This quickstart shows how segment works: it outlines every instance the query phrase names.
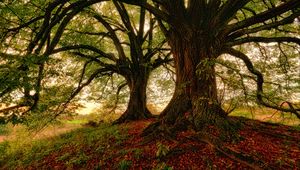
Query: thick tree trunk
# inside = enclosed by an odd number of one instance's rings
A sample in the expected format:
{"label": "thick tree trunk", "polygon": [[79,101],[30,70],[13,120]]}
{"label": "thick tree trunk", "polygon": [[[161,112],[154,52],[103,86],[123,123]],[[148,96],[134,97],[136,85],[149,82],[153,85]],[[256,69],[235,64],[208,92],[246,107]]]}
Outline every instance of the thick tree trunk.
{"label": "thick tree trunk", "polygon": [[176,82],[175,89],[175,91],[169,103],[160,115],[160,119],[162,119],[165,123],[170,124],[174,124],[177,118],[181,116],[183,116],[183,114],[191,110],[192,106],[191,101],[188,95],[184,90],[185,89],[181,86],[182,84],[183,83]]}
{"label": "thick tree trunk", "polygon": [[[171,47],[174,59],[176,72],[176,90],[172,99],[169,104],[163,112],[160,118],[159,123],[157,122],[147,128],[146,129],[144,134],[148,134],[159,126],[163,126],[170,127],[176,130],[179,128],[175,125],[183,126],[187,121],[195,129],[199,131],[210,125],[224,126],[223,125],[226,121],[226,114],[221,107],[221,105],[218,101],[216,79],[215,69],[214,68],[215,64],[214,62],[218,55],[219,47],[214,44],[214,40],[202,32],[198,31],[189,31],[185,30],[180,32],[171,32],[169,39],[169,43]],[[177,28],[178,31],[181,28]]]}
{"label": "thick tree trunk", "polygon": [[137,120],[151,118],[152,116],[151,112],[147,109],[146,102],[146,93],[147,83],[149,75],[146,73],[142,71],[138,72],[135,73],[135,74],[128,76],[127,80],[130,91],[130,95],[129,100],[126,111],[122,114],[120,118],[115,121],[115,123],[123,123],[125,122]]}
{"label": "thick tree trunk", "polygon": [[190,94],[192,102],[193,107],[192,109],[193,123],[196,130],[202,130],[205,126],[210,125],[217,125],[217,126],[221,125],[221,121],[226,121],[226,114],[221,107],[221,105],[218,100],[216,82],[216,77],[213,63],[206,65],[208,63],[204,62],[205,63],[199,63],[198,67],[198,71],[199,75],[197,75],[198,79],[195,83],[196,85],[190,90],[192,91]]}
{"label": "thick tree trunk", "polygon": [[[216,80],[215,68],[215,60],[219,54],[219,47],[207,34],[195,31],[192,31],[187,34],[188,35],[175,33],[171,36],[170,40],[170,44],[173,50],[173,53],[176,64],[176,70],[179,77],[177,77],[182,83],[185,82],[183,87],[185,92],[188,96],[192,104],[191,113],[190,112],[192,122],[191,122],[196,130],[201,130],[207,125],[215,124],[219,125],[220,122],[224,121],[226,114],[221,107],[221,105],[218,100]],[[186,35],[181,37],[180,35]]]}

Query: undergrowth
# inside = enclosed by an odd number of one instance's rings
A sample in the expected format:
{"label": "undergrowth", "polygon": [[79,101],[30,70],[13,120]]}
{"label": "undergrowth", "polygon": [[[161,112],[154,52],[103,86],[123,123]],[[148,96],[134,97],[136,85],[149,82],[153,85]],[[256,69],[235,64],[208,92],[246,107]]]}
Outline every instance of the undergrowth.
{"label": "undergrowth", "polygon": [[[102,124],[95,128],[91,127],[85,127],[78,129],[72,131],[59,136],[43,139],[37,140],[33,140],[29,137],[23,136],[11,141],[5,141],[0,144],[0,165],[0,169],[14,169],[23,168],[31,166],[38,167],[42,166],[41,160],[45,159],[48,155],[55,155],[56,152],[58,156],[55,161],[59,163],[64,163],[67,167],[72,168],[78,166],[84,166],[90,158],[87,156],[92,154],[89,152],[101,153],[107,146],[112,138],[117,142],[120,142],[126,138],[126,133],[123,129],[121,133],[120,130],[117,126],[111,126],[108,124]],[[88,150],[88,148],[96,147],[98,148],[92,151]]]}

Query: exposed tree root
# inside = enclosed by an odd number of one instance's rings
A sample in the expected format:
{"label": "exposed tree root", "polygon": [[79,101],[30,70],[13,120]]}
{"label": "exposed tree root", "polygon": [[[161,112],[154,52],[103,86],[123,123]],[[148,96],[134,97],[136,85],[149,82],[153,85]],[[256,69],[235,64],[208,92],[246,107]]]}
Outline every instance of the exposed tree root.
{"label": "exposed tree root", "polygon": [[169,159],[170,157],[180,155],[186,153],[190,152],[188,151],[193,151],[199,148],[195,147],[196,146],[188,146],[188,147],[184,149],[179,148],[177,147],[184,143],[185,142],[181,142],[177,145],[167,153],[164,157],[160,158],[161,161],[165,161]]}
{"label": "exposed tree root", "polygon": [[260,126],[256,126],[256,127],[250,125],[252,124],[248,122],[245,122],[245,124],[251,126],[252,128],[252,129],[256,131],[264,134],[265,135],[276,138],[287,139],[293,141],[297,141],[299,140],[295,137],[287,134],[275,132],[272,128],[270,130],[270,126],[279,126],[278,124],[274,124],[263,122],[262,123]]}
{"label": "exposed tree root", "polygon": [[175,155],[179,155],[189,151],[191,148],[192,150],[196,149],[195,146],[191,146],[186,149],[178,149],[180,145],[184,144],[188,140],[190,140],[200,142],[207,144],[213,148],[218,152],[229,158],[234,161],[246,166],[252,169],[264,169],[260,167],[264,167],[265,163],[261,161],[258,161],[251,157],[242,153],[239,153],[227,147],[224,147],[221,142],[211,135],[210,135],[205,132],[200,132],[195,135],[196,136],[187,137],[180,141],[177,141],[177,145],[170,150],[167,155],[160,159],[165,160],[166,160],[170,157]]}
{"label": "exposed tree root", "polygon": [[174,124],[170,124],[170,123],[164,121],[163,119],[158,121],[151,124],[142,131],[144,132],[140,135],[145,138],[143,143],[147,143],[162,138],[160,139],[165,139],[171,141],[177,140],[176,139],[176,135],[178,132],[185,131],[192,128],[193,129],[191,122],[188,120],[183,116],[179,117],[178,117]]}
{"label": "exposed tree root", "polygon": [[149,143],[160,139],[163,139],[171,141],[175,141],[176,135],[176,133],[174,133],[173,129],[166,125],[161,124],[161,122],[156,122],[147,127],[141,135],[142,137],[143,135],[144,139],[142,143],[143,144]]}
{"label": "exposed tree root", "polygon": [[[267,135],[271,137],[283,139],[287,139],[291,141],[298,141],[298,139],[294,137],[287,134],[273,132],[273,131],[263,129],[255,128],[254,129],[259,132],[265,134],[263,135]],[[299,147],[300,145],[300,144],[298,145]]]}
{"label": "exposed tree root", "polygon": [[[174,125],[164,124],[160,121],[153,123],[145,129],[143,134],[144,138],[143,144],[154,141],[161,138],[177,143],[177,145],[170,150],[167,155],[160,159],[164,160],[169,157],[187,152],[187,150],[178,149],[180,145],[184,144],[188,140],[192,140],[203,143],[207,144],[223,155],[252,169],[263,169],[266,164],[262,161],[256,160],[252,157],[242,153],[239,153],[221,144],[225,141],[224,138],[228,141],[229,140],[234,140],[240,138],[237,132],[242,122],[238,122],[233,119],[226,119],[226,121],[220,119],[212,125],[207,125],[200,131],[198,131],[196,135],[191,137],[188,137],[180,141],[176,141],[176,132],[183,131],[193,128],[191,122],[190,122],[182,116]],[[219,132],[219,134],[214,132]],[[190,147],[193,149],[193,146]]]}
{"label": "exposed tree root", "polygon": [[[178,132],[185,131],[189,129],[196,131],[199,131],[195,126],[193,122],[186,115],[182,114],[182,115],[177,117],[176,121],[172,124],[171,125],[168,121],[164,121],[164,119],[160,119],[160,120],[151,124],[142,131],[144,132],[140,135],[144,137],[144,142],[151,141],[157,139],[159,136],[166,139],[170,140],[175,139]],[[242,138],[238,135],[237,131],[240,129],[241,123],[234,120],[232,120],[227,117],[222,117],[217,119],[216,120],[216,121],[205,124],[200,131],[206,131],[207,132],[212,134],[217,133],[218,133],[216,136],[223,141],[233,141],[235,142],[240,140]]]}
{"label": "exposed tree root", "polygon": [[[182,139],[185,141],[176,141],[176,134],[181,131],[185,131],[189,129],[194,129],[197,133],[195,136],[189,137],[191,141],[192,140],[203,143],[207,144],[213,148],[218,152],[232,160],[248,167],[252,169],[263,169],[266,164],[263,162],[255,159],[251,156],[241,153],[237,152],[232,149],[228,147],[224,146],[224,142],[235,142],[241,140],[241,137],[238,132],[244,122],[238,121],[234,119],[228,117],[221,107],[218,105],[212,105],[205,103],[201,105],[199,104],[192,108],[190,107],[190,103],[186,103],[185,107],[181,107],[183,105],[178,105],[182,108],[171,107],[165,111],[162,117],[156,122],[151,124],[143,131],[142,135],[144,138],[144,143],[156,141],[159,138],[163,138],[174,142],[178,144],[166,154],[162,159],[186,152],[185,150],[179,149],[179,145],[183,144],[188,139]],[[197,114],[193,114],[194,111]]]}
{"label": "exposed tree root", "polygon": [[253,169],[263,169],[253,163],[254,162],[252,158],[248,156],[244,156],[243,154],[235,152],[234,151],[229,149],[225,147],[221,148],[218,146],[213,146],[216,150],[226,156],[234,161],[236,161]]}

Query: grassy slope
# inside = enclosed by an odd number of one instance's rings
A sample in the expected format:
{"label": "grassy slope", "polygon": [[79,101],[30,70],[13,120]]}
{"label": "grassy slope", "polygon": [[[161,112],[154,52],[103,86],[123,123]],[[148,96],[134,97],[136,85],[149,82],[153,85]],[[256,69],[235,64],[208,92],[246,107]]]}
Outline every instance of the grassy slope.
{"label": "grassy slope", "polygon": [[126,132],[122,132],[122,136],[119,129],[117,126],[108,126],[107,124],[103,124],[96,128],[89,127],[85,127],[77,129],[67,133],[54,137],[36,140],[24,139],[17,140],[7,141],[0,143],[0,152],[5,153],[0,155],[0,169],[13,169],[18,168],[22,169],[25,167],[41,167],[45,166],[44,162],[48,160],[51,161],[45,164],[51,167],[51,163],[52,161],[54,165],[59,167],[60,163],[63,163],[63,166],[71,168],[78,165],[86,164],[89,159],[91,159],[90,155],[95,155],[100,154],[103,150],[111,145],[111,140],[115,140],[116,144],[119,141],[124,140]]}
{"label": "grassy slope", "polygon": [[[37,140],[33,140],[24,136],[16,140],[7,141],[0,143],[0,169],[107,169],[137,169],[141,168],[150,169],[184,169],[188,168],[201,169],[221,169],[225,168],[230,169],[245,169],[250,168],[245,165],[217,152],[207,144],[196,141],[190,141],[186,139],[195,132],[185,132],[178,134],[177,141],[167,141],[159,139],[146,144],[142,144],[142,139],[139,135],[144,127],[152,121],[140,121],[124,125],[116,126],[111,126],[107,124],[102,124],[98,127],[83,127],[61,135]],[[292,169],[300,169],[300,132],[296,129],[300,126],[292,127],[283,125],[267,124],[256,121],[244,119],[239,120],[245,123],[239,133],[244,139],[236,143],[226,143],[223,145],[237,152],[243,153],[254,158],[261,168]],[[165,159],[159,159],[163,155],[168,155]],[[72,123],[77,124],[77,121],[72,121],[68,123]]]}

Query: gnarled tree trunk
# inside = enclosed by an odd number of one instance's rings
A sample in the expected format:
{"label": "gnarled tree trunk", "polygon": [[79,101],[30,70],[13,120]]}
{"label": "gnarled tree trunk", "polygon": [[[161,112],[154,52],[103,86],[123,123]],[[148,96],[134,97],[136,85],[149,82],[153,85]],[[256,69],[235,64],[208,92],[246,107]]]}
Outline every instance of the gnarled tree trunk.
{"label": "gnarled tree trunk", "polygon": [[163,111],[159,121],[145,129],[145,136],[153,131],[159,126],[164,126],[173,128],[177,130],[179,126],[184,126],[182,122],[187,122],[187,120],[192,127],[199,131],[211,124],[212,125],[223,126],[223,123],[227,121],[225,112],[221,107],[221,105],[218,100],[215,69],[215,60],[220,54],[221,48],[215,39],[209,36],[209,33],[204,31],[199,31],[177,27],[176,30],[171,31],[169,37],[169,41],[174,59],[176,72],[176,89],[173,97],[166,109]]}
{"label": "gnarled tree trunk", "polygon": [[128,86],[129,86],[130,94],[129,100],[126,111],[122,114],[120,118],[115,121],[115,123],[122,123],[130,121],[144,119],[151,118],[152,116],[151,112],[147,109],[146,102],[147,104],[146,97],[146,93],[147,83],[149,76],[148,72],[142,70],[134,73],[133,74],[126,77]]}

